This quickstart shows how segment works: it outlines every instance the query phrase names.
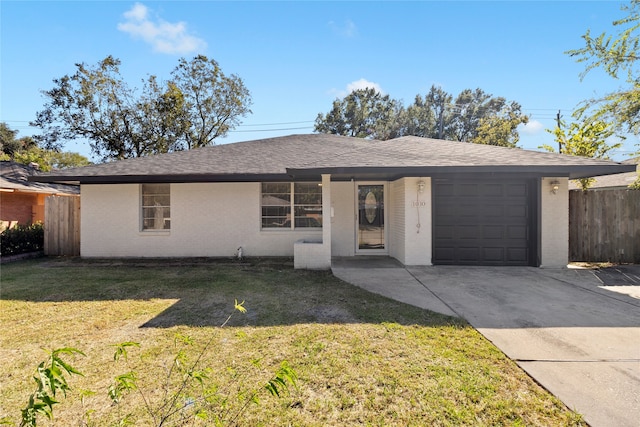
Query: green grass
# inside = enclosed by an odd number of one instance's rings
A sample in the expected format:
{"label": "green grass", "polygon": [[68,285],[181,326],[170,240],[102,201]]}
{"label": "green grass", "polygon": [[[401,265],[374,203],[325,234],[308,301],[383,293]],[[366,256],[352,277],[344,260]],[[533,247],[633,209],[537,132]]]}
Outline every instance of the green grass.
{"label": "green grass", "polygon": [[[33,387],[33,370],[47,355],[42,349],[76,347],[88,355],[70,360],[85,376],[71,378],[72,393],[54,410],[55,419],[42,425],[79,426],[89,410],[93,425],[110,425],[130,412],[136,419],[135,425],[148,425],[139,395],[130,395],[124,406],[112,407],[105,393],[114,376],[127,370],[126,364],[113,362],[114,344],[129,341],[140,342],[141,348],[130,350],[129,365],[136,370],[149,399],[159,399],[168,367],[177,350],[176,333],[194,338],[187,356],[192,359],[211,337],[214,342],[200,362],[220,389],[259,387],[286,359],[298,374],[298,387],[280,399],[264,395],[258,405],[250,405],[240,420],[240,425],[291,426],[422,426],[426,425],[545,426],[584,425],[581,418],[530,379],[523,371],[464,321],[426,311],[369,293],[336,279],[328,272],[294,271],[289,260],[251,260],[243,264],[202,260],[140,261],[90,261],[45,259],[2,265],[0,280],[0,358],[0,419],[6,416],[16,423]],[[234,299],[246,301],[247,314],[235,313],[227,326],[219,328],[233,310]],[[91,390],[97,393],[81,401],[79,390]]]}

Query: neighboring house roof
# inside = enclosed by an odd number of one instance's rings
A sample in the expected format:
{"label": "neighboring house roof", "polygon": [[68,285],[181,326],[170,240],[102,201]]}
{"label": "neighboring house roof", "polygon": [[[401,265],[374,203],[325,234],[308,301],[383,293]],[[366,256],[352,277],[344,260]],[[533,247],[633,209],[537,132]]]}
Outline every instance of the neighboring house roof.
{"label": "neighboring house roof", "polygon": [[334,180],[363,179],[394,179],[404,176],[422,176],[443,173],[527,173],[548,176],[566,176],[574,178],[631,171],[632,167],[609,161],[509,148],[415,137],[404,137],[386,141],[371,140],[327,134],[307,134],[280,137],[206,147],[202,148],[58,171],[36,176],[31,179],[41,182],[119,183],[154,182],[242,182],[263,180],[318,179],[322,173],[331,173]]}
{"label": "neighboring house roof", "polygon": [[0,161],[0,191],[9,192],[37,193],[44,194],[55,194],[76,195],[80,193],[78,185],[66,185],[50,183],[46,183],[29,181],[29,176],[36,175],[40,173],[35,167],[21,164],[11,161]]}
{"label": "neighboring house roof", "polygon": [[[588,188],[596,190],[598,189],[621,188],[626,188],[639,178],[640,168],[640,157],[636,157],[622,162],[623,164],[636,165],[636,171],[597,177],[594,183]],[[570,182],[569,190],[575,190],[580,189],[580,186],[573,182]]]}

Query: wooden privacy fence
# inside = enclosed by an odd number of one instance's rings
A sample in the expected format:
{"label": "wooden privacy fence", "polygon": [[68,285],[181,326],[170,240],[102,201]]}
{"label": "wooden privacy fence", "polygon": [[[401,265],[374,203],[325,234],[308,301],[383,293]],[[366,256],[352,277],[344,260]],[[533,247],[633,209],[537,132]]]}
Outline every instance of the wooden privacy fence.
{"label": "wooden privacy fence", "polygon": [[640,263],[640,190],[616,189],[589,191],[572,190],[569,195],[569,253],[570,261],[632,263]]}
{"label": "wooden privacy fence", "polygon": [[45,200],[44,248],[45,255],[54,256],[76,256],[80,255],[80,196],[48,196]]}

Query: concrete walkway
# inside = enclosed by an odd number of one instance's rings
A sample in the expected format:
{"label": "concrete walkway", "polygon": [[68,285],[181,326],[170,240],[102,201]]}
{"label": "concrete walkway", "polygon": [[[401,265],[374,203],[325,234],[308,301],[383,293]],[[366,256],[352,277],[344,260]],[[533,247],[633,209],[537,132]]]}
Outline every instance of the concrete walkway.
{"label": "concrete walkway", "polygon": [[589,270],[552,270],[523,267],[405,267],[388,257],[351,260],[335,259],[331,270],[337,277],[375,293],[429,310],[464,318],[537,381],[571,408],[581,414],[592,427],[640,427],[640,300],[629,295],[610,290]]}

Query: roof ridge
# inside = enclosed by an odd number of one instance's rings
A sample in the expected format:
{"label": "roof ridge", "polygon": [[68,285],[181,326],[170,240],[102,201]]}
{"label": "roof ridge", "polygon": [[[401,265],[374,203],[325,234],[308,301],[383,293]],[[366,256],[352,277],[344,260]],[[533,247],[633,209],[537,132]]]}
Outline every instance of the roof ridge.
{"label": "roof ridge", "polygon": [[409,135],[391,139],[382,142],[399,141],[404,140],[418,143],[425,142],[433,143],[442,145],[449,144],[465,145],[473,149],[480,150],[490,147],[490,149],[494,150],[498,149],[503,150],[518,150],[527,153],[528,155],[549,157],[553,156],[568,159],[574,159],[578,158],[590,160],[623,164],[630,160],[623,161],[619,161],[601,158],[597,158],[560,153],[545,151],[537,151],[532,149],[528,149],[520,147],[508,147],[496,145],[484,144],[479,144],[467,141],[462,141],[448,140],[424,137]]}

